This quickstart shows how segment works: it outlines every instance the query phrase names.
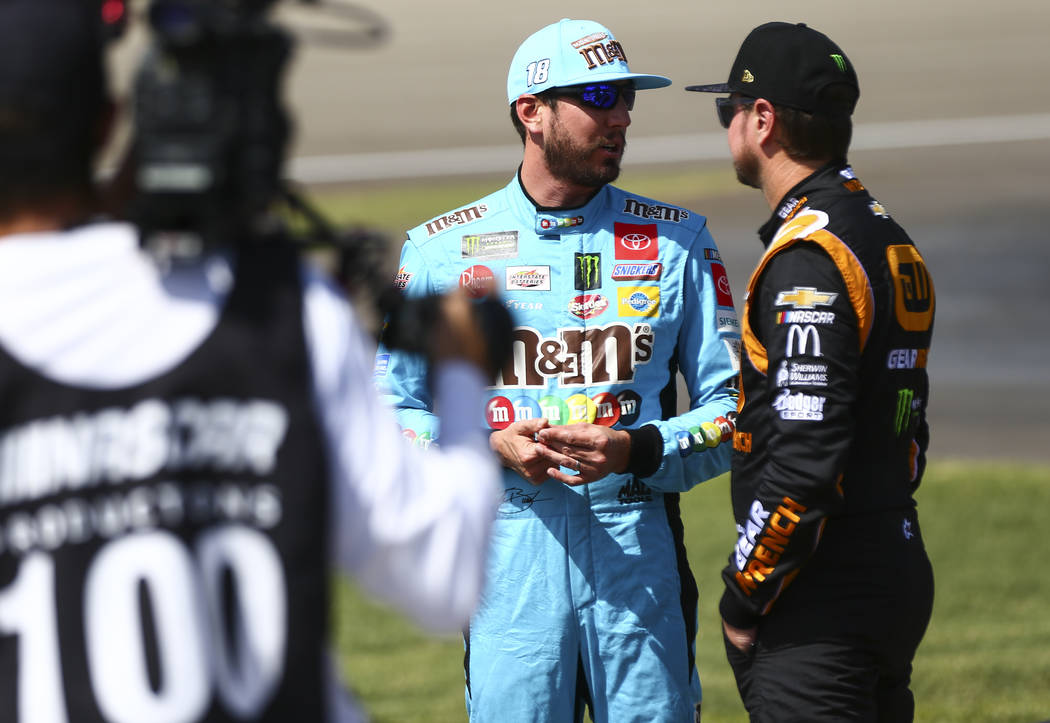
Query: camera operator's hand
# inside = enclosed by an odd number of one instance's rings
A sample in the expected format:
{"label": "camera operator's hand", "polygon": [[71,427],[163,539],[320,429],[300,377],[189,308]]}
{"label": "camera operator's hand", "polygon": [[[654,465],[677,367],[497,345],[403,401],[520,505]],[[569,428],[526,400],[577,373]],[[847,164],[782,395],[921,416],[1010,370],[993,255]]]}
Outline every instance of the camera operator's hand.
{"label": "camera operator's hand", "polygon": [[631,439],[627,432],[592,423],[578,423],[569,425],[549,427],[539,430],[536,436],[538,442],[572,460],[572,464],[560,464],[577,472],[574,476],[567,475],[556,468],[548,470],[548,476],[570,486],[586,484],[611,474],[625,471],[630,460]]}
{"label": "camera operator's hand", "polygon": [[575,469],[575,460],[552,449],[543,443],[536,441],[536,437],[539,432],[549,427],[549,421],[542,417],[512,423],[504,429],[495,431],[490,434],[490,448],[498,455],[503,466],[510,468],[534,485],[540,485],[551,476],[550,471],[560,466],[564,466]]}
{"label": "camera operator's hand", "polygon": [[487,378],[493,379],[498,370],[490,368],[488,348],[486,340],[469,296],[462,288],[458,288],[441,296],[438,313],[434,326],[430,331],[430,347],[434,362],[461,359],[473,364],[483,371]]}

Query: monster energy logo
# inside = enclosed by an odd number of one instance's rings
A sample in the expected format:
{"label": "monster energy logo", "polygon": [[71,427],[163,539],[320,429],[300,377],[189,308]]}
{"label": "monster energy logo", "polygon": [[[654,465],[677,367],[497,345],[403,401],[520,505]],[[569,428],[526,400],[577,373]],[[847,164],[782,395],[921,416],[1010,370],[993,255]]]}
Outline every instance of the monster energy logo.
{"label": "monster energy logo", "polygon": [[470,234],[462,236],[461,249],[461,258],[507,258],[516,256],[518,251],[518,231],[505,231],[501,232],[482,234]]}
{"label": "monster energy logo", "polygon": [[592,290],[601,287],[601,254],[575,253],[575,289],[580,290]]}
{"label": "monster energy logo", "polygon": [[830,56],[835,63],[838,68],[840,72],[846,72],[846,62],[844,57],[840,54],[831,54]]}
{"label": "monster energy logo", "polygon": [[898,392],[897,407],[895,423],[895,429],[898,436],[910,427],[913,407],[914,395],[914,390],[910,389],[900,389]]}

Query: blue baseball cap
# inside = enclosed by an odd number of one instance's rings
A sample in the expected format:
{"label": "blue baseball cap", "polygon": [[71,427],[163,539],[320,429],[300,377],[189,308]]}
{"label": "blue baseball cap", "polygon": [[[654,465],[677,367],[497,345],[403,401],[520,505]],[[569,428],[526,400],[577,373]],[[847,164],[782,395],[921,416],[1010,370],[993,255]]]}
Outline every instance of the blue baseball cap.
{"label": "blue baseball cap", "polygon": [[513,104],[520,95],[540,93],[551,88],[588,84],[632,80],[636,89],[648,89],[669,86],[672,81],[668,78],[656,75],[632,73],[629,68],[625,51],[609,29],[596,22],[587,20],[574,20],[566,18],[547,26],[532,34],[518,47],[510,66],[507,83],[508,103]]}

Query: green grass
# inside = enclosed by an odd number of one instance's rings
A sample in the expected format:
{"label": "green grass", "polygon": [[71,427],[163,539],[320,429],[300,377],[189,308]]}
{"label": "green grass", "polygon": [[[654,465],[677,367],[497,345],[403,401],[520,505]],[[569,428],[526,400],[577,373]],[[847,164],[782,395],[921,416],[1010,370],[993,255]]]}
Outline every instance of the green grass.
{"label": "green grass", "polygon": [[[1033,723],[1050,719],[1050,576],[1043,561],[1049,553],[1050,468],[944,462],[932,465],[918,495],[923,532],[935,571],[937,589],[933,619],[915,662],[913,685],[917,700],[917,720],[935,723]],[[340,584],[335,600],[338,644],[350,683],[377,723],[464,721],[462,643],[458,637],[434,638],[423,634],[397,614],[364,598],[352,585]],[[682,496],[687,547],[701,593],[701,629],[697,644],[697,661],[704,684],[704,723],[735,723],[746,720],[723,652],[716,606],[722,588],[719,573],[736,535],[729,514],[728,479],[722,476]],[[394,260],[406,230],[442,212],[462,206],[504,185],[513,171],[504,175],[472,180],[436,180],[390,184],[363,184],[310,194],[324,214],[338,225],[364,225],[386,234]],[[728,165],[716,170],[625,171],[621,185],[641,194],[693,208],[709,197],[749,192],[737,183]]]}
{"label": "green grass", "polygon": [[[1050,718],[1050,578],[1047,568],[1050,498],[1050,467],[940,462],[932,464],[917,495],[923,532],[935,570],[937,591],[933,618],[915,662],[913,685],[917,701],[917,721],[944,723],[1034,723]],[[377,723],[463,721],[462,643],[458,637],[436,638],[425,636],[400,616],[366,599],[350,585],[340,585],[335,601],[339,650],[352,686]],[[700,486],[682,497],[688,552],[701,592],[701,627],[696,656],[704,688],[704,723],[746,721],[723,651],[716,606],[721,589],[719,571],[735,537],[729,510],[728,479],[724,476]]]}

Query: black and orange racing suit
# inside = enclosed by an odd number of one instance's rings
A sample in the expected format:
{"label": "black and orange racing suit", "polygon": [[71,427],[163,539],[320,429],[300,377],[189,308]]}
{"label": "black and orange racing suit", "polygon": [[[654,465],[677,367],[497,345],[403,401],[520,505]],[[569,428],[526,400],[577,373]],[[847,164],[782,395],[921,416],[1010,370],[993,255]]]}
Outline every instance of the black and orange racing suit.
{"label": "black and orange racing suit", "polygon": [[[732,467],[732,499],[739,537],[723,573],[726,588],[719,607],[723,618],[736,628],[758,627],[758,639],[750,656],[729,652],[744,699],[755,720],[847,718],[850,710],[895,710],[903,721],[912,702],[908,686],[911,660],[928,622],[932,605],[932,573],[919,531],[913,495],[923,472],[929,435],[925,414],[929,389],[926,365],[931,340],[935,303],[930,274],[912,241],[843,162],[824,166],[792,189],[759,235],[767,248],[749,282],[742,319],[744,359]],[[843,671],[870,668],[873,680],[846,691],[834,690],[837,671],[822,667],[837,654],[805,646],[828,641],[838,645]]]}

